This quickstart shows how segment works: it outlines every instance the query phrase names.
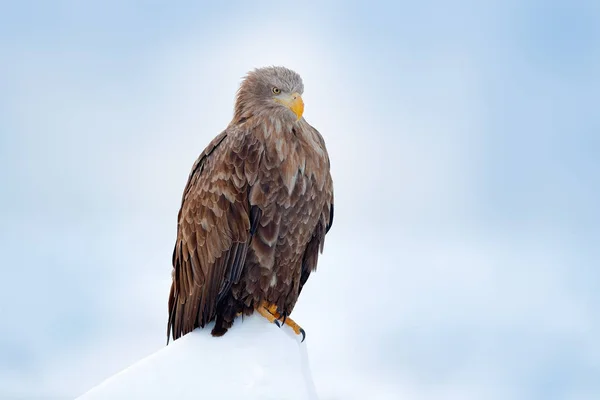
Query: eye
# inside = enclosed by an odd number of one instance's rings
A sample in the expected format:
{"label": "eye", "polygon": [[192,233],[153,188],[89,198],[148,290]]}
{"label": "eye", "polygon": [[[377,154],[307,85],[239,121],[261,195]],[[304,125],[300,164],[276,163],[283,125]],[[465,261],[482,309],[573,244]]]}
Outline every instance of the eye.
{"label": "eye", "polygon": [[279,88],[275,87],[273,87],[272,90],[273,93],[276,94],[280,94],[281,92],[281,90]]}

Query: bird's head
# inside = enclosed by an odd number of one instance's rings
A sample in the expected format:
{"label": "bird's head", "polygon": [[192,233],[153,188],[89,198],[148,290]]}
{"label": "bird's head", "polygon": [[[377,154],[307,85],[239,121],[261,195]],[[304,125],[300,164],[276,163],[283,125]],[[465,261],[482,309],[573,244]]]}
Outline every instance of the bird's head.
{"label": "bird's head", "polygon": [[274,66],[256,69],[248,73],[244,79],[237,94],[235,109],[235,116],[239,118],[247,118],[253,115],[275,115],[283,119],[296,121],[301,119],[304,109],[304,104],[301,96],[304,89],[302,80],[299,74],[287,68]]}

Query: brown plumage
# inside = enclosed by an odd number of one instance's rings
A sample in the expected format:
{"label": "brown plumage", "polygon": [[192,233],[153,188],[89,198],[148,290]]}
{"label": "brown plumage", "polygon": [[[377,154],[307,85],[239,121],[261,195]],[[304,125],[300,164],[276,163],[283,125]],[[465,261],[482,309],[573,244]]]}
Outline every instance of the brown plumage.
{"label": "brown plumage", "polygon": [[168,333],[175,339],[216,319],[212,334],[216,336],[224,335],[239,313],[249,314],[266,303],[277,309],[276,317],[286,318],[292,311],[304,284],[317,265],[318,254],[323,250],[324,238],[333,221],[333,191],[329,159],[323,138],[302,116],[304,106],[302,101],[303,85],[299,74],[282,67],[268,67],[251,71],[243,81],[237,95],[233,119],[227,128],[210,143],[194,164],[184,191],[178,218],[177,238],[173,255],[173,279],[169,299]]}

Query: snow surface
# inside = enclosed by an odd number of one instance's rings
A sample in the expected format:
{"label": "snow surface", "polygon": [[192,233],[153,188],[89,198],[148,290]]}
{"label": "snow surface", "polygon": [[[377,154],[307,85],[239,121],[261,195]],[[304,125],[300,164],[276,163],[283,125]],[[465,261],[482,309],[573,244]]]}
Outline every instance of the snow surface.
{"label": "snow surface", "polygon": [[317,398],[309,367],[306,343],[310,340],[309,331],[303,344],[288,326],[279,328],[257,314],[248,317],[238,318],[231,329],[223,337],[215,338],[210,335],[212,324],[201,330],[197,329],[115,375],[79,397],[78,400],[117,399],[210,399],[313,400]]}

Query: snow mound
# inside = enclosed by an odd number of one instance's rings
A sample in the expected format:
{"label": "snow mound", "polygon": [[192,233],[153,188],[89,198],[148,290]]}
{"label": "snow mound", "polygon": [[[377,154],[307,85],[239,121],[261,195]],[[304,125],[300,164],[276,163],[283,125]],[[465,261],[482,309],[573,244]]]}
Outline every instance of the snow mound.
{"label": "snow mound", "polygon": [[316,400],[316,396],[308,364],[306,341],[302,343],[289,327],[279,328],[257,315],[237,319],[232,327],[223,337],[215,338],[210,335],[211,325],[202,330],[197,329],[115,375],[79,397],[79,400],[114,399],[231,399]]}

